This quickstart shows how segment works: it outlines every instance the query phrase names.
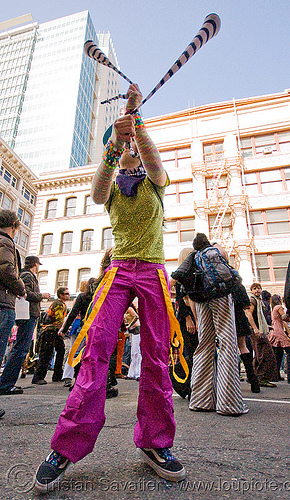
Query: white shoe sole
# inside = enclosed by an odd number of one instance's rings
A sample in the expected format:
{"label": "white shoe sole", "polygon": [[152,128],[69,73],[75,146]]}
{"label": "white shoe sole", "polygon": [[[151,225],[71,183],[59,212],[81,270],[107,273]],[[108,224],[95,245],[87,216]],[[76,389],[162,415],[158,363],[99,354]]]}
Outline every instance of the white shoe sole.
{"label": "white shoe sole", "polygon": [[37,492],[42,493],[46,493],[52,491],[53,491],[54,487],[59,481],[63,476],[71,465],[73,465],[71,461],[64,470],[55,480],[50,483],[45,485],[41,483],[39,483],[36,479],[36,475],[35,478],[35,482],[34,487]]}
{"label": "white shoe sole", "polygon": [[158,475],[159,476],[169,481],[177,482],[183,480],[185,477],[186,473],[184,467],[181,471],[175,472],[166,471],[159,466],[152,460],[151,460],[141,448],[137,448],[137,453],[140,459],[144,462],[148,464]]}

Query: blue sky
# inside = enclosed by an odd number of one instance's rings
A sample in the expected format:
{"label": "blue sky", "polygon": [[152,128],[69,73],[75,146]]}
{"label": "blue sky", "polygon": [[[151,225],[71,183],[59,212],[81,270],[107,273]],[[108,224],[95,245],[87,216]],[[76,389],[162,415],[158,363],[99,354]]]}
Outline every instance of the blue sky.
{"label": "blue sky", "polygon": [[[145,97],[153,88],[191,41],[201,26],[207,14],[214,12],[220,16],[222,22],[220,33],[206,45],[143,106],[142,110],[145,118],[214,102],[279,92],[290,87],[290,31],[289,27],[290,7],[290,0],[149,0],[55,0],[14,0],[10,2],[1,0],[1,22],[30,12],[39,23],[88,9],[97,31],[110,31],[118,59],[120,68],[129,78],[138,83]],[[122,91],[126,91],[127,83],[122,81]]]}

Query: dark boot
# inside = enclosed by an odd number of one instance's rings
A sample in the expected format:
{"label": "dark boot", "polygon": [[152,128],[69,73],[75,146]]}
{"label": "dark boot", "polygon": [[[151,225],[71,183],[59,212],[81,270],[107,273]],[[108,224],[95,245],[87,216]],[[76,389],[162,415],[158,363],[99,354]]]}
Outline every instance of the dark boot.
{"label": "dark boot", "polygon": [[251,386],[251,392],[255,393],[259,393],[260,391],[260,387],[258,379],[254,371],[253,364],[253,359],[251,353],[243,353],[245,354],[240,354],[240,357],[245,367],[245,368],[247,375],[248,381],[250,382]]}

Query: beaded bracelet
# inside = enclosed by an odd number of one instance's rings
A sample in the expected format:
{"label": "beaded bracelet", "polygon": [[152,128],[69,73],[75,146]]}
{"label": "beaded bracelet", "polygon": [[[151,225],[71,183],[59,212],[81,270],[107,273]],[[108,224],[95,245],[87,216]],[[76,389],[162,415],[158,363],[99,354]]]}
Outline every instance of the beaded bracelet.
{"label": "beaded bracelet", "polygon": [[141,129],[145,128],[145,125],[139,112],[136,112],[135,116],[134,114],[135,122],[135,129]]}
{"label": "beaded bracelet", "polygon": [[115,169],[118,165],[118,162],[124,150],[124,148],[116,149],[111,140],[109,140],[106,145],[106,149],[105,150],[102,158],[103,162],[107,167],[111,169]]}

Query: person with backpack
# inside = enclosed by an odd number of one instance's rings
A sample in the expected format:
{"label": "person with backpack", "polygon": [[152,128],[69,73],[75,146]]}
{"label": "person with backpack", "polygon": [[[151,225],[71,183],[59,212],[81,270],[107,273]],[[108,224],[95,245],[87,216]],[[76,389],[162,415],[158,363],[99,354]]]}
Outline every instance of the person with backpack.
{"label": "person with backpack", "polygon": [[[169,179],[163,168],[159,152],[148,134],[140,114],[134,112],[142,102],[142,95],[137,84],[131,84],[127,92],[128,99],[126,113],[115,122],[109,140],[106,144],[102,162],[93,179],[91,196],[96,204],[104,204],[109,214],[115,242],[112,262],[105,275],[102,284],[95,295],[87,341],[78,378],[59,420],[51,442],[52,450],[37,470],[35,488],[44,493],[56,484],[71,462],[75,463],[90,453],[105,422],[106,381],[110,357],[116,347],[119,329],[127,309],[134,298],[138,296],[138,311],[140,319],[141,352],[142,358],[136,426],[134,432],[134,440],[139,455],[159,476],[171,481],[181,481],[185,476],[185,468],[170,452],[175,434],[175,425],[172,396],[172,386],[169,375],[168,364],[170,345],[170,320],[175,325],[169,289],[168,277],[164,267],[163,232],[163,207],[161,202]],[[115,169],[121,165],[115,181]]]}
{"label": "person with backpack", "polygon": [[2,374],[0,380],[0,395],[19,394],[23,393],[22,387],[15,387],[22,365],[29,351],[33,335],[40,313],[40,304],[42,300],[51,298],[49,293],[40,293],[37,275],[41,264],[38,256],[30,255],[25,258],[25,264],[20,274],[20,277],[24,283],[27,296],[27,300],[29,303],[29,319],[22,319],[16,320],[17,330],[16,340],[12,350],[11,354]]}
{"label": "person with backpack", "polygon": [[196,251],[195,260],[196,264],[202,272],[205,292],[201,299],[195,297],[195,304],[198,321],[198,336],[199,344],[193,356],[193,361],[191,383],[191,395],[189,409],[195,411],[215,411],[222,416],[239,416],[249,411],[242,398],[238,364],[238,351],[235,327],[233,302],[230,292],[238,278],[237,272],[231,269],[217,245],[212,246],[204,233],[197,233],[192,245]]}
{"label": "person with backpack", "polygon": [[62,369],[65,351],[64,341],[62,336],[58,335],[58,331],[62,325],[66,315],[67,310],[66,301],[69,301],[70,295],[68,289],[64,287],[57,288],[57,299],[53,301],[49,308],[47,315],[48,315],[47,324],[44,323],[40,336],[39,359],[31,384],[44,385],[48,383],[45,379],[48,370],[49,364],[52,359],[54,348],[56,352],[52,382],[59,382],[62,380],[63,368]]}

